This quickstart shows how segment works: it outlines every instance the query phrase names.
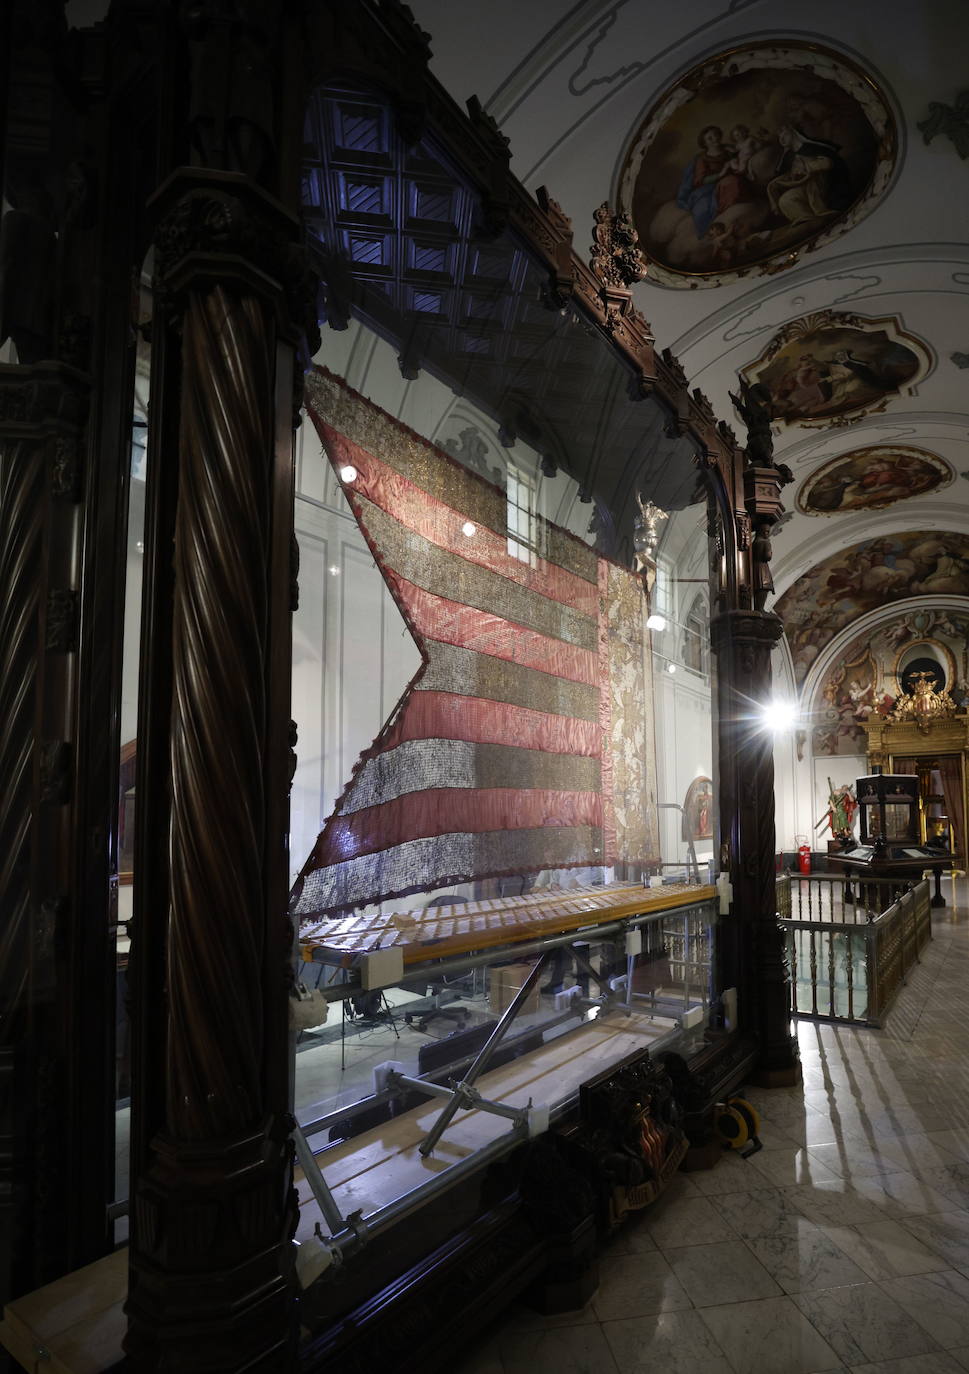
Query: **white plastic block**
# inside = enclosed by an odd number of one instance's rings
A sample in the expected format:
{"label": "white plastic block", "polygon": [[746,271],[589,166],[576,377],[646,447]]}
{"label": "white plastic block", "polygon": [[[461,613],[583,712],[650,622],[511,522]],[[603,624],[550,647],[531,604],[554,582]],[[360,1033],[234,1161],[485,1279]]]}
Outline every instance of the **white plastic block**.
{"label": "white plastic block", "polygon": [[717,878],[716,884],[719,895],[719,904],[720,914],[726,914],[729,910],[733,895],[732,886],[726,873],[720,873]]}
{"label": "white plastic block", "polygon": [[533,1138],[546,1132],[549,1128],[550,1110],[548,1104],[538,1104],[528,1108],[528,1130],[529,1138]]}
{"label": "white plastic block", "polygon": [[395,946],[382,950],[377,950],[364,954],[360,961],[362,989],[369,991],[395,985],[401,981],[403,974],[403,946]]}
{"label": "white plastic block", "polygon": [[580,989],[577,985],[573,985],[554,995],[554,1008],[555,1012],[560,1012],[568,1009],[573,998],[580,995]]}
{"label": "white plastic block", "polygon": [[316,1237],[311,1237],[301,1242],[297,1242],[296,1271],[300,1286],[305,1289],[333,1264],[334,1258],[333,1250],[322,1244]]}
{"label": "white plastic block", "polygon": [[642,930],[638,928],[636,929],[627,931],[625,937],[625,952],[627,956],[637,956],[642,953],[643,945],[643,937]]}
{"label": "white plastic block", "polygon": [[405,1065],[399,1061],[385,1061],[373,1067],[372,1074],[373,1094],[379,1094],[387,1085],[387,1078],[390,1072],[405,1073]]}

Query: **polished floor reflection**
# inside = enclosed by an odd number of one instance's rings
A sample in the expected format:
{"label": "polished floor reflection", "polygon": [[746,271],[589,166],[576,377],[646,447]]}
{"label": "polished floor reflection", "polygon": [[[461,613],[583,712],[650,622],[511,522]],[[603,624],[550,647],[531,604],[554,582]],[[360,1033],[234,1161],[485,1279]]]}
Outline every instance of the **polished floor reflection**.
{"label": "polished floor reflection", "polygon": [[681,1175],[664,1198],[615,1237],[602,1256],[600,1289],[585,1309],[548,1320],[519,1306],[458,1365],[458,1374],[755,1374],[812,1374],[849,1368],[859,1374],[954,1374],[969,1369],[969,915],[965,880],[958,882],[957,906],[935,914],[932,942],[881,1031],[802,1022],[799,1033],[804,1081],[799,1089],[747,1093],[763,1113],[763,1151],[746,1162],[729,1153],[710,1173]]}

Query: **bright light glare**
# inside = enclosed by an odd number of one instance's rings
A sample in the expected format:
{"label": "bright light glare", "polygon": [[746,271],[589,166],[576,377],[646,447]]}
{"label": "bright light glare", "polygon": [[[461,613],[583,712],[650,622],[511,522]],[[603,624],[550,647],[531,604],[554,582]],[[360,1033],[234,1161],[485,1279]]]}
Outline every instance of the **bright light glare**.
{"label": "bright light glare", "polygon": [[782,731],[789,728],[794,722],[796,718],[796,712],[793,703],[777,700],[768,703],[762,708],[763,722],[767,728],[776,731]]}
{"label": "bright light glare", "polygon": [[673,674],[678,670],[675,663],[671,662],[667,664],[667,673]]}
{"label": "bright light glare", "polygon": [[462,532],[467,537],[473,537],[476,533],[476,525],[470,521],[466,521],[462,526]]}
{"label": "bright light glare", "polygon": [[339,474],[342,482],[349,484],[355,481],[358,475],[357,469],[352,464],[348,464],[341,467]]}
{"label": "bright light glare", "polygon": [[666,622],[665,617],[657,613],[651,613],[648,618],[646,624],[647,629],[651,630],[660,631],[664,630],[666,626]]}

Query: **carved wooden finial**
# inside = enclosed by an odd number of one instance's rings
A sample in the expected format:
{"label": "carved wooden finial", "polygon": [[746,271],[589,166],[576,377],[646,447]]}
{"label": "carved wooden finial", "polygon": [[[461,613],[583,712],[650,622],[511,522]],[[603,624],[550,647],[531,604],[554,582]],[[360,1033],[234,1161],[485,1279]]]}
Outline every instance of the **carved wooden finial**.
{"label": "carved wooden finial", "polygon": [[645,277],[647,272],[647,263],[638,245],[638,235],[629,216],[625,212],[612,210],[606,201],[594,213],[595,226],[590,264],[594,273],[607,288],[628,288]]}

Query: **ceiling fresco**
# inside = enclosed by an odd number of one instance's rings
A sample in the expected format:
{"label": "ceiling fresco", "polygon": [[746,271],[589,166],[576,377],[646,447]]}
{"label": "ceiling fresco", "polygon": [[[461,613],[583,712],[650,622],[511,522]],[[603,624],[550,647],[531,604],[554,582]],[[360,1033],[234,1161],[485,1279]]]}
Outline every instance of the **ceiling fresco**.
{"label": "ceiling fresco", "polygon": [[875,319],[823,310],[789,323],[770,341],[761,357],[742,370],[747,381],[764,383],[770,394],[773,421],[785,425],[843,426],[851,420],[886,408],[891,398],[911,389],[931,365],[928,347],[903,330],[897,319]]}
{"label": "ceiling fresco", "polygon": [[885,604],[918,595],[969,595],[969,533],[909,531],[861,541],[817,563],[779,597],[773,608],[784,623],[797,683],[801,685],[822,648],[843,628],[862,615]]}
{"label": "ceiling fresco", "polygon": [[715,285],[752,271],[759,274],[846,231],[868,213],[890,179],[896,151],[895,122],[872,79],[845,59],[815,45],[763,43],[722,52],[685,76],[663,94],[634,141],[620,180],[622,203],[629,206],[655,279],[669,285]]}
{"label": "ceiling fresco", "polygon": [[798,510],[808,515],[828,516],[853,512],[881,510],[897,502],[916,496],[935,492],[949,485],[956,478],[952,468],[945,460],[922,449],[900,445],[878,445],[851,451],[821,465],[801,484],[796,497]]}

